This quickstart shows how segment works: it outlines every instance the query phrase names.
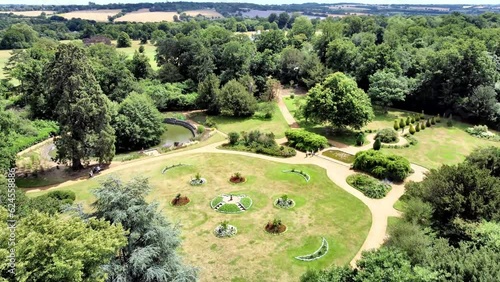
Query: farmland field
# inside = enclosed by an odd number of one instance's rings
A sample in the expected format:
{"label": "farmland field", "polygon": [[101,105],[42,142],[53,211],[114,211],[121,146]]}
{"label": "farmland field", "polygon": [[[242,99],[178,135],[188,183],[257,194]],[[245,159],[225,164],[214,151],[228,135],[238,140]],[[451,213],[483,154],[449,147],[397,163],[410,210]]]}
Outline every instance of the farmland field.
{"label": "farmland field", "polygon": [[118,14],[122,10],[116,9],[107,9],[103,10],[89,10],[75,11],[59,15],[67,19],[75,18],[79,18],[89,20],[93,20],[101,22],[107,22],[108,20],[108,16],[112,16]]}
{"label": "farmland field", "polygon": [[188,16],[192,16],[194,17],[200,14],[206,17],[211,18],[221,18],[223,17],[222,14],[218,13],[217,11],[208,9],[203,9],[205,10],[195,10],[185,11],[184,14],[185,12]]}
{"label": "farmland field", "polygon": [[174,15],[178,15],[178,13],[176,12],[151,12],[147,9],[140,9],[140,10],[125,14],[124,16],[120,17],[115,20],[117,22],[152,22],[171,21],[172,23]]}

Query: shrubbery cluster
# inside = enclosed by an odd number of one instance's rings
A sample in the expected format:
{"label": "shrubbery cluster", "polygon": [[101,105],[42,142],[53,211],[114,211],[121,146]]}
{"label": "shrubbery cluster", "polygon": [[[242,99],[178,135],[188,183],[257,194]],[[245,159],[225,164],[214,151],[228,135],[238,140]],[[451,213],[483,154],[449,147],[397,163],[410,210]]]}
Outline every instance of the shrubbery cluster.
{"label": "shrubbery cluster", "polygon": [[244,151],[248,151],[267,155],[283,157],[291,157],[296,155],[296,151],[290,147],[280,146],[276,143],[274,133],[262,133],[258,130],[247,132],[242,132],[241,136],[235,132],[231,132],[228,134],[229,142],[230,143],[225,146],[234,149]]}
{"label": "shrubbery cluster", "polygon": [[477,126],[466,128],[466,132],[473,136],[484,139],[496,141],[500,141],[500,136],[497,135],[493,133],[488,130],[488,126],[484,125],[477,125]]}
{"label": "shrubbery cluster", "polygon": [[379,131],[378,131],[375,137],[375,139],[379,138],[381,142],[384,143],[397,143],[399,139],[398,136],[397,132],[391,128],[386,128]]}
{"label": "shrubbery cluster", "polygon": [[293,147],[301,151],[315,151],[323,149],[327,147],[328,143],[327,139],[323,136],[303,130],[286,130],[285,135],[288,140],[288,144]]}
{"label": "shrubbery cluster", "polygon": [[390,191],[391,187],[390,185],[372,177],[364,174],[355,174],[351,175],[346,179],[348,184],[360,191],[369,198],[380,199],[386,196],[389,191]]}
{"label": "shrubbery cluster", "polygon": [[355,159],[352,168],[367,172],[380,179],[388,179],[396,181],[403,181],[411,172],[410,162],[405,158],[400,156],[389,154],[385,154],[379,151],[371,150],[358,152],[355,156]]}

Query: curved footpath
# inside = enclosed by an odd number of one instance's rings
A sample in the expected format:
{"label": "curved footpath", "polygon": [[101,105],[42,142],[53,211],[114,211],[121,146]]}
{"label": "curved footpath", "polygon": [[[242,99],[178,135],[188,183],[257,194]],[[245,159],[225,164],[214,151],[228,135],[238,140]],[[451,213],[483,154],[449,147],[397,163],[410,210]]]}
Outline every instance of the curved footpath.
{"label": "curved footpath", "polygon": [[[169,154],[156,156],[145,159],[132,160],[124,164],[113,166],[101,172],[96,178],[105,176],[120,170],[161,161],[193,154],[208,154],[206,153],[240,155],[249,157],[290,164],[311,164],[319,166],[326,169],[328,177],[337,185],[363,202],[370,210],[372,217],[372,222],[366,239],[356,255],[350,262],[351,266],[356,267],[356,261],[360,258],[363,251],[378,248],[381,246],[386,238],[386,233],[388,217],[397,217],[401,215],[393,206],[396,202],[404,193],[404,184],[392,184],[392,188],[388,195],[382,199],[372,199],[367,197],[359,191],[347,184],[346,179],[348,176],[355,173],[348,164],[328,158],[324,157],[319,154],[313,157],[308,157],[303,153],[298,151],[295,157],[285,159],[252,153],[218,149],[216,148],[227,141],[222,141],[212,144],[191,150],[176,152]],[[408,177],[405,181],[421,181],[428,170],[418,165],[412,164],[413,174]],[[61,184],[27,190],[31,192],[59,188],[68,186],[87,180],[81,179],[79,180],[67,181]],[[279,107],[289,124],[297,124],[279,96]],[[370,149],[372,147],[368,144],[361,147],[335,148],[352,154],[362,150]],[[282,143],[287,140],[281,139],[277,142]]]}

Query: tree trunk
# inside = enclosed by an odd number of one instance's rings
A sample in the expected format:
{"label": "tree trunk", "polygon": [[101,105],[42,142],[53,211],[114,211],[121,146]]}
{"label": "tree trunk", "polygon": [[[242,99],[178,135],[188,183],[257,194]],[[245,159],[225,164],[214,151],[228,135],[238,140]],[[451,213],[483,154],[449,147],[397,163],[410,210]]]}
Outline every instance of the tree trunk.
{"label": "tree trunk", "polygon": [[72,169],[75,170],[79,170],[83,168],[83,166],[80,159],[78,158],[73,158],[72,161]]}

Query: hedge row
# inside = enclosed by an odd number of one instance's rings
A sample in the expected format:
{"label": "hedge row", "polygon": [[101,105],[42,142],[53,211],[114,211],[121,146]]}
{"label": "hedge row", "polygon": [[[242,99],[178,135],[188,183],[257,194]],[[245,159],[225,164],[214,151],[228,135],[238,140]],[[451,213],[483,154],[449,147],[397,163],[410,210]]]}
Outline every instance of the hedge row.
{"label": "hedge row", "polygon": [[328,145],[328,141],[324,136],[303,130],[297,129],[292,130],[286,130],[285,135],[288,141],[289,146],[293,147],[301,151],[317,151],[326,148]]}
{"label": "hedge row", "polygon": [[352,168],[367,172],[380,179],[389,179],[395,181],[403,181],[412,171],[409,161],[403,157],[391,154],[385,154],[379,151],[371,150],[358,152],[355,156],[355,159]]}

